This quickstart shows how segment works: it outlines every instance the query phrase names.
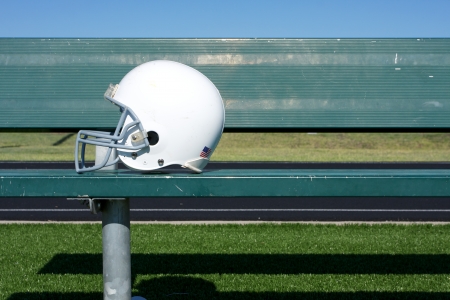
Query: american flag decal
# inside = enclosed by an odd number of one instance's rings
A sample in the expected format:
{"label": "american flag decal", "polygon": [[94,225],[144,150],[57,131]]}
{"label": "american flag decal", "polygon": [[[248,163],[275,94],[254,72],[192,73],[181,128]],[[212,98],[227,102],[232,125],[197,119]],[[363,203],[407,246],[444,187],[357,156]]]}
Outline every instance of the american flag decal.
{"label": "american flag decal", "polygon": [[206,158],[208,157],[211,151],[211,149],[205,146],[200,154],[201,157]]}

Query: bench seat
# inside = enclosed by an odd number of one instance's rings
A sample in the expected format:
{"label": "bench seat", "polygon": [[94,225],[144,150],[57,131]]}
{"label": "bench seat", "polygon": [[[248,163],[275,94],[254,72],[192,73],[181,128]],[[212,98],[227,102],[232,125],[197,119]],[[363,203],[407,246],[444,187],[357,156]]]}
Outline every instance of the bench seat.
{"label": "bench seat", "polygon": [[73,170],[0,170],[0,196],[5,197],[76,197],[81,196],[102,197],[194,197],[283,196],[289,197],[298,196],[450,196],[450,169],[311,169],[219,169],[197,174],[182,170],[170,170],[166,173],[142,174],[128,170],[102,171],[78,174]]}

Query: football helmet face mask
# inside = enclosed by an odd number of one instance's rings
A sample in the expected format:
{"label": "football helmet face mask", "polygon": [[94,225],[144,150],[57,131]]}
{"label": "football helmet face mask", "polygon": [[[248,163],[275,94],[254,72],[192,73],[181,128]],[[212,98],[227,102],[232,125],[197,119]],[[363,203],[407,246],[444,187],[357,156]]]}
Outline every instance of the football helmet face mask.
{"label": "football helmet face mask", "polygon": [[[129,168],[142,171],[149,171],[172,165],[179,165],[190,169],[196,172],[202,172],[220,139],[223,129],[225,116],[222,99],[219,92],[211,81],[197,70],[182,64],[170,61],[161,60],[145,63],[131,70],[121,81],[118,85],[110,85],[104,96],[109,101],[119,107],[122,113],[117,126],[114,132],[109,132],[82,130],[78,133],[75,148],[75,168],[78,173],[97,170],[116,163],[120,160]],[[88,144],[107,148],[107,154],[102,162],[91,167],[85,165],[85,149]],[[118,157],[112,161],[108,161],[114,147],[117,151]]]}

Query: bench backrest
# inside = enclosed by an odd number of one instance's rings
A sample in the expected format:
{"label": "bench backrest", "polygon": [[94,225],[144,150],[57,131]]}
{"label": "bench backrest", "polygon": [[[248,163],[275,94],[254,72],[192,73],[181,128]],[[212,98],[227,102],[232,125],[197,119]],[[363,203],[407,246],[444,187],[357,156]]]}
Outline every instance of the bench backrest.
{"label": "bench backrest", "polygon": [[109,83],[118,83],[124,75],[134,67],[150,60],[165,59],[177,61],[194,67],[211,79],[221,92],[226,109],[226,131],[312,130],[317,131],[345,130],[410,131],[447,131],[450,127],[450,39],[10,39],[0,39],[0,130],[40,129],[77,130],[84,128],[108,129],[116,126],[119,114],[117,108],[103,100],[103,94]]}

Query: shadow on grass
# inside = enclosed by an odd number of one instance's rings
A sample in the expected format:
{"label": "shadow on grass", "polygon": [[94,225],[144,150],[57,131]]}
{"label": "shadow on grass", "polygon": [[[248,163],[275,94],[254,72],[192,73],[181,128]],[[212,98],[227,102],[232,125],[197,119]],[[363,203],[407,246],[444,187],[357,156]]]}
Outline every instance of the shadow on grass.
{"label": "shadow on grass", "polygon": [[[199,278],[175,274],[329,274],[450,274],[450,255],[432,255],[424,254],[390,255],[292,254],[132,254],[132,279],[135,283],[137,274],[168,274],[166,276],[140,282],[133,288],[138,291],[135,295],[140,295],[148,299],[331,299],[450,299],[450,292],[292,292],[220,292],[212,282]],[[102,254],[56,254],[37,274],[102,274]],[[46,292],[42,293],[17,293],[10,296],[7,300],[38,299],[101,299],[102,293],[61,293]]]}
{"label": "shadow on grass", "polygon": [[[134,295],[139,295],[144,297],[148,300],[153,299],[351,299],[425,299],[450,299],[450,293],[446,292],[339,292],[239,292],[223,292],[217,291],[216,286],[212,282],[199,278],[194,278],[186,276],[167,276],[140,282],[135,288],[137,291]],[[45,292],[43,293],[17,293],[8,298],[8,300],[20,300],[27,299],[31,300],[52,299],[76,300],[91,299],[101,299],[102,293],[59,293]]]}
{"label": "shadow on grass", "polygon": [[[132,274],[139,274],[264,274],[450,274],[450,255],[409,254],[405,255],[366,255],[324,254],[132,254]],[[102,274],[102,254],[56,254],[37,274]]]}
{"label": "shadow on grass", "polygon": [[51,145],[54,146],[58,146],[62,144],[76,134],[77,133],[70,133],[66,135]]}

